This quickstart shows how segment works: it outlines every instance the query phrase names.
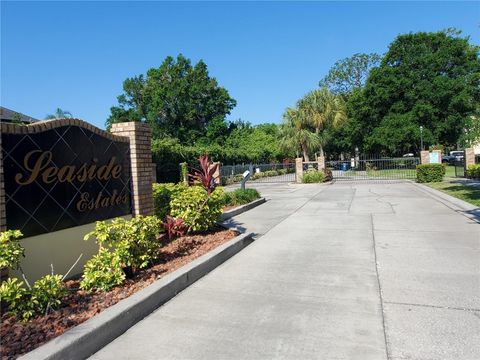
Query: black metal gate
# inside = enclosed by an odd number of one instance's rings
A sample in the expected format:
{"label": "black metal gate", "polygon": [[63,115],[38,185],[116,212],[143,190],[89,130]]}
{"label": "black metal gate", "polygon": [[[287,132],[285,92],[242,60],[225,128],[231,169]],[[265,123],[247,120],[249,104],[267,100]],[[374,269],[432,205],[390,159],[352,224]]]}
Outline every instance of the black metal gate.
{"label": "black metal gate", "polygon": [[416,177],[416,166],[421,163],[419,157],[400,157],[394,158],[369,156],[369,157],[364,156],[348,159],[349,160],[327,161],[326,166],[331,169],[334,180],[414,180]]}
{"label": "black metal gate", "polygon": [[455,177],[461,177],[461,178],[465,177],[465,159],[463,158],[459,158],[454,161],[455,173]]}

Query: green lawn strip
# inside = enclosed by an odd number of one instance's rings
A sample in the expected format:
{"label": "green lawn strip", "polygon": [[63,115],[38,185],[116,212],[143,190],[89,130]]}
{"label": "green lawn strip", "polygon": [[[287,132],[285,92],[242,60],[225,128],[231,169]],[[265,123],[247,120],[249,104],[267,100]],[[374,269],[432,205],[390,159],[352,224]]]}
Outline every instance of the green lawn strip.
{"label": "green lawn strip", "polygon": [[457,198],[465,201],[476,206],[480,206],[480,187],[476,186],[469,186],[459,183],[445,182],[439,183],[431,183],[425,184],[437,190],[439,190]]}

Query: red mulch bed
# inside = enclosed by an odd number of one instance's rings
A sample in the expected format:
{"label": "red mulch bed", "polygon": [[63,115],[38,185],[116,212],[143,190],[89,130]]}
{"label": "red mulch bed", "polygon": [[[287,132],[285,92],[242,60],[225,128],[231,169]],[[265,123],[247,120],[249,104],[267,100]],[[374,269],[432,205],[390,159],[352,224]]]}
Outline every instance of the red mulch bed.
{"label": "red mulch bed", "polygon": [[5,314],[1,317],[0,340],[0,353],[1,359],[14,359],[19,356],[34,349],[71,328],[85,321],[118,302],[166,275],[231,239],[237,235],[234,231],[218,228],[209,233],[182,237],[178,238],[161,248],[160,256],[155,265],[150,268],[141,271],[132,278],[126,280],[124,284],[113,289],[106,293],[88,293],[79,289],[79,280],[67,280],[67,286],[71,292],[63,301],[63,307],[46,316],[38,316],[25,323],[18,321],[15,316]]}

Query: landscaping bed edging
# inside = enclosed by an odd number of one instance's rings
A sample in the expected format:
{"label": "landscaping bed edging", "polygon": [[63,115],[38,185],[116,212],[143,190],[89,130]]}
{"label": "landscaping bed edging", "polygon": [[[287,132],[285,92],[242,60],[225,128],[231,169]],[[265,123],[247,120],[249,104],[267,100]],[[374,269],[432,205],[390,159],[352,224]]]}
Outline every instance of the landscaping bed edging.
{"label": "landscaping bed edging", "polygon": [[438,201],[442,203],[456,212],[461,214],[474,221],[480,222],[480,208],[465,201],[423,184],[414,182],[412,180],[412,183],[423,191],[427,193]]}
{"label": "landscaping bed edging", "polygon": [[90,356],[112,341],[138,322],[186,288],[220,265],[234,255],[253,242],[253,233],[244,233],[234,238],[188,264],[169,274],[143,289],[103,311],[97,315],[32,351],[18,358],[25,360],[84,359]]}
{"label": "landscaping bed edging", "polygon": [[247,204],[241,205],[235,208],[225,212],[220,216],[220,222],[223,221],[227,220],[231,218],[258,206],[266,202],[266,198],[262,197]]}

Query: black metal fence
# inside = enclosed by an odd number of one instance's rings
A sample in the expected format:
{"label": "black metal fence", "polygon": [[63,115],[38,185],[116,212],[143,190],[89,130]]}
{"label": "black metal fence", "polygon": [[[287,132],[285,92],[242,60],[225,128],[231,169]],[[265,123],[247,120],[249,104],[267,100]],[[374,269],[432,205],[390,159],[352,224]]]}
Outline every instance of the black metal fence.
{"label": "black metal fence", "polygon": [[295,174],[295,163],[275,163],[273,164],[254,164],[232,165],[221,165],[220,170],[222,185],[228,185],[241,182],[245,171],[251,171],[252,175],[250,181],[258,183],[284,183],[295,182],[296,179]]}
{"label": "black metal fence", "polygon": [[347,160],[327,161],[326,166],[332,170],[333,178],[337,180],[414,180],[416,177],[416,167],[420,162],[420,158],[416,157],[406,157],[392,158],[369,156],[353,158]]}

